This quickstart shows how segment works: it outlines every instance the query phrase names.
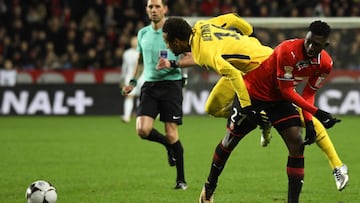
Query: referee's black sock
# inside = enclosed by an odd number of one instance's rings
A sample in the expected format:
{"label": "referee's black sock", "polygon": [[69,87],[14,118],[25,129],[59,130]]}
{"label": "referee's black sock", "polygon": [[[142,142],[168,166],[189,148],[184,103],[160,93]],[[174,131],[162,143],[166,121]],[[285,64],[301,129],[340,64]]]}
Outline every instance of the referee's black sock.
{"label": "referee's black sock", "polygon": [[170,145],[174,151],[174,153],[176,160],[177,178],[176,180],[178,181],[187,182],[185,181],[184,170],[184,166],[183,151],[184,153],[183,147],[180,141],[179,139],[176,143]]}
{"label": "referee's black sock", "polygon": [[144,139],[155,142],[157,142],[163,145],[167,148],[170,146],[165,136],[163,135],[155,129],[153,128],[150,133],[147,137],[143,138]]}

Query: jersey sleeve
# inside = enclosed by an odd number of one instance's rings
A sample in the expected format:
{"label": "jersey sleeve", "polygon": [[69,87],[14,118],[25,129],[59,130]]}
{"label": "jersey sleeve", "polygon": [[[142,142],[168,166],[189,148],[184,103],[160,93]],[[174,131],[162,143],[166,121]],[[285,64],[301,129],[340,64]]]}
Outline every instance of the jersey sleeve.
{"label": "jersey sleeve", "polygon": [[235,13],[230,13],[228,14],[221,15],[219,16],[214,18],[208,19],[209,23],[228,29],[234,29],[238,31],[243,35],[251,35],[253,31],[253,29],[252,25]]}
{"label": "jersey sleeve", "polygon": [[217,72],[222,76],[227,78],[230,82],[239,100],[241,107],[246,107],[251,105],[251,100],[244,81],[242,76],[242,72],[237,69],[234,67],[220,56],[219,56],[215,58],[215,62],[214,66]]}
{"label": "jersey sleeve", "polygon": [[140,43],[143,37],[144,33],[144,29],[143,29],[139,30],[139,31],[137,35],[137,51],[140,53],[142,53],[142,48],[141,43]]}
{"label": "jersey sleeve", "polygon": [[277,50],[276,49],[277,55],[276,61],[277,69],[277,78],[279,89],[281,93],[281,94],[284,98],[285,99],[295,104],[304,110],[309,112],[312,114],[316,114],[314,113],[318,110],[317,109],[313,104],[308,103],[305,99],[294,90],[294,81],[295,79],[292,72],[293,72],[294,68],[292,65],[292,56],[287,46],[279,46]]}
{"label": "jersey sleeve", "polygon": [[[310,104],[314,105],[315,97],[316,90],[310,87],[309,83],[307,83],[304,88],[302,93],[302,97]],[[305,121],[309,121],[312,120],[312,114],[309,112],[305,110],[301,111],[303,112],[304,119]]]}
{"label": "jersey sleeve", "polygon": [[323,54],[325,55],[323,60],[321,62],[319,69],[316,73],[309,77],[308,82],[309,86],[314,89],[317,90],[321,88],[324,85],[326,77],[329,75],[332,69],[332,67],[333,63],[331,58],[327,55]]}
{"label": "jersey sleeve", "polygon": [[[314,105],[315,99],[315,95],[318,89],[320,89],[324,84],[324,82],[326,78],[331,71],[332,67],[332,61],[330,57],[325,57],[324,61],[322,62],[320,67],[319,69],[320,71],[309,77],[308,81],[304,88],[302,93],[302,97],[310,104]],[[307,121],[312,119],[312,115],[308,112],[307,111],[303,111],[303,115],[305,120]]]}

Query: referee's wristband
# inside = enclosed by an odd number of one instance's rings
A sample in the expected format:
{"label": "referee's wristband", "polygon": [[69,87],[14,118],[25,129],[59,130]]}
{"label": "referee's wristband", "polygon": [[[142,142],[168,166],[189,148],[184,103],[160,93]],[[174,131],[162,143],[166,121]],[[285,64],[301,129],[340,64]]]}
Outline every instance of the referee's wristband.
{"label": "referee's wristband", "polygon": [[134,78],[129,81],[129,85],[134,86],[134,88],[137,84],[137,80]]}
{"label": "referee's wristband", "polygon": [[169,60],[170,64],[170,67],[174,68],[178,68],[179,66],[178,62],[175,60]]}

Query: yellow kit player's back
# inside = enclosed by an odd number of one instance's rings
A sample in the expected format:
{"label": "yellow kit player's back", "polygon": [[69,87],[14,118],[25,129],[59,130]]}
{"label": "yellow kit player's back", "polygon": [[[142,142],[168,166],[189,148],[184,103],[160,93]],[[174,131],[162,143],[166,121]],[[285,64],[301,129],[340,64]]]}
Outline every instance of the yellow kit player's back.
{"label": "yellow kit player's back", "polygon": [[[240,101],[242,107],[248,107],[251,103],[247,91],[242,78],[242,75],[256,68],[274,51],[269,47],[262,45],[256,38],[247,36],[252,33],[252,26],[234,14],[227,14],[208,20],[197,21],[193,29],[193,34],[190,41],[192,55],[195,63],[199,65],[214,69],[218,74],[226,79],[218,82],[229,82],[233,88],[232,92],[235,91]],[[212,92],[213,95],[226,94],[226,92],[217,93],[215,88]],[[241,34],[227,28],[232,28],[244,34]],[[211,105],[217,105],[218,102],[212,101]],[[232,97],[233,93],[229,92]],[[227,102],[219,102],[223,104]],[[218,83],[217,85],[222,85]]]}

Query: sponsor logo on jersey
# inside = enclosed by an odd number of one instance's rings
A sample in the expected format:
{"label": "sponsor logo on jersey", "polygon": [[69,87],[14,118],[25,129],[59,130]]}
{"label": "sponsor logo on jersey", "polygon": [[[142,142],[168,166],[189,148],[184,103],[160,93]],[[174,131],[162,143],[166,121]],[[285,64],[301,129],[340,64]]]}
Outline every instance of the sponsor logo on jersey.
{"label": "sponsor logo on jersey", "polygon": [[295,66],[298,72],[299,71],[300,71],[305,68],[309,66],[309,64],[310,64],[308,60],[300,60],[302,61],[298,61]]}
{"label": "sponsor logo on jersey", "polygon": [[203,40],[206,41],[211,41],[212,39],[210,28],[210,25],[208,24],[204,24],[206,25],[202,25],[201,28],[201,35]]}

